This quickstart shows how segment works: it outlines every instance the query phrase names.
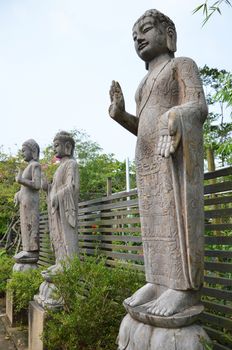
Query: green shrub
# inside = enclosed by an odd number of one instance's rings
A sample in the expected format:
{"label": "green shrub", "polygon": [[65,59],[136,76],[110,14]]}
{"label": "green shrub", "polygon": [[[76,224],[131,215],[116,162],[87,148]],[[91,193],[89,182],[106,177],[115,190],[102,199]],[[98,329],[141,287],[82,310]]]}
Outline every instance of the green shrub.
{"label": "green shrub", "polygon": [[32,301],[34,296],[38,291],[40,285],[43,281],[41,274],[41,269],[32,269],[22,272],[13,272],[10,280],[7,284],[7,289],[13,294],[14,298],[14,310],[16,314],[23,310],[28,308],[29,301]]}
{"label": "green shrub", "polygon": [[7,279],[11,278],[12,270],[14,262],[11,256],[7,255],[6,250],[2,249],[0,249],[0,296],[2,296],[5,294],[6,290]]}
{"label": "green shrub", "polygon": [[125,314],[125,310],[122,304],[123,300],[134,292],[144,284],[144,276],[140,273],[132,269],[118,266],[111,268],[106,267],[104,259],[86,257],[84,262],[80,262],[77,258],[64,267],[64,272],[56,276],[55,283],[57,290],[57,294],[63,298],[64,302],[64,309],[59,312],[48,311],[48,319],[44,333],[43,338],[45,345],[48,350],[76,350],[87,349],[96,350],[105,349],[110,350],[116,347],[115,343],[121,321]]}

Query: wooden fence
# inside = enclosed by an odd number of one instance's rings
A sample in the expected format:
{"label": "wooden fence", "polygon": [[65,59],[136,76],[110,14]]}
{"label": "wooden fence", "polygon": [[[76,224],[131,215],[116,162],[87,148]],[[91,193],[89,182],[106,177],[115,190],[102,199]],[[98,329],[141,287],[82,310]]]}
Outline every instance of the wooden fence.
{"label": "wooden fence", "polygon": [[[205,312],[201,315],[201,320],[208,334],[215,341],[214,350],[227,350],[232,349],[232,233],[232,167],[205,174],[205,184],[204,188],[205,198],[205,273],[203,293],[203,300],[205,307]],[[78,234],[81,254],[86,254],[90,255],[101,254],[107,257],[107,263],[112,266],[119,261],[126,263],[130,262],[132,266],[143,271],[143,252],[142,248],[137,193],[136,189],[129,192],[123,192],[79,203],[79,221]],[[47,265],[53,262],[49,242],[47,216],[43,215],[40,222],[41,242],[40,265]]]}

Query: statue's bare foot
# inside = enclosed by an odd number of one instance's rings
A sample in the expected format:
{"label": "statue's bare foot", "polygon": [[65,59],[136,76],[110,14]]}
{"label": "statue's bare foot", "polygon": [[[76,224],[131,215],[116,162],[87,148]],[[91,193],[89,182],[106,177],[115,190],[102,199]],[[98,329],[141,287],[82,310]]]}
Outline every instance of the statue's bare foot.
{"label": "statue's bare foot", "polygon": [[138,290],[130,297],[124,300],[124,303],[132,307],[133,307],[147,303],[147,302],[155,299],[156,297],[156,287],[154,284],[148,283],[142,287]]}
{"label": "statue's bare foot", "polygon": [[160,316],[170,316],[174,314],[182,311],[196,304],[198,300],[198,293],[193,291],[183,291],[179,290],[167,289],[166,291],[161,294],[159,298],[148,303],[146,308],[148,313],[149,313]]}

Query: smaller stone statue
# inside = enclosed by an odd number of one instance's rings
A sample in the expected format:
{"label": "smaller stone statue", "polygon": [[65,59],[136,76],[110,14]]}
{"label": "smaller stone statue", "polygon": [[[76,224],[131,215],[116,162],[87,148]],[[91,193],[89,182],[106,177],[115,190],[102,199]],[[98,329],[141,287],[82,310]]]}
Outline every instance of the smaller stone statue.
{"label": "smaller stone statue", "polygon": [[60,161],[59,166],[54,175],[52,184],[49,184],[44,178],[42,186],[47,192],[48,211],[50,236],[52,245],[55,255],[55,264],[41,273],[45,280],[40,287],[40,293],[34,298],[41,306],[57,306],[61,301],[54,300],[52,295],[55,288],[54,284],[52,283],[53,277],[57,271],[62,271],[62,261],[63,261],[73,258],[78,252],[77,219],[77,213],[79,186],[79,176],[77,163],[73,156],[75,144],[73,137],[67,132],[63,131],[57,133],[53,141],[55,155]]}
{"label": "smaller stone statue", "polygon": [[20,219],[22,243],[23,250],[14,256],[16,263],[14,266],[13,270],[16,271],[26,270],[30,268],[37,268],[36,262],[38,261],[39,255],[39,192],[41,185],[41,167],[39,163],[39,155],[40,149],[38,144],[32,138],[23,143],[22,148],[22,152],[24,159],[28,164],[24,171],[20,170],[16,177],[16,182],[22,185],[20,191],[16,193],[14,198],[15,204],[20,206]]}

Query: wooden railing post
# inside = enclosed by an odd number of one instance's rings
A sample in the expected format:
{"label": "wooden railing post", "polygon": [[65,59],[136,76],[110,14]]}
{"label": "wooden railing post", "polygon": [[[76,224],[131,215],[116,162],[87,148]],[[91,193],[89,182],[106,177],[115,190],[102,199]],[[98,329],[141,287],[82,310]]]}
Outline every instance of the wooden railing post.
{"label": "wooden railing post", "polygon": [[110,196],[112,193],[112,179],[113,178],[109,177],[107,179],[107,196]]}

